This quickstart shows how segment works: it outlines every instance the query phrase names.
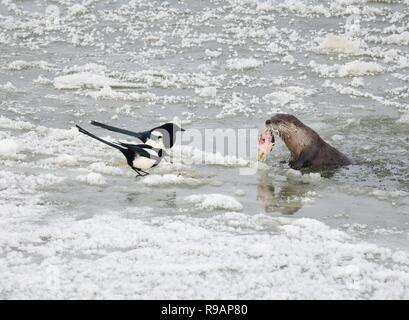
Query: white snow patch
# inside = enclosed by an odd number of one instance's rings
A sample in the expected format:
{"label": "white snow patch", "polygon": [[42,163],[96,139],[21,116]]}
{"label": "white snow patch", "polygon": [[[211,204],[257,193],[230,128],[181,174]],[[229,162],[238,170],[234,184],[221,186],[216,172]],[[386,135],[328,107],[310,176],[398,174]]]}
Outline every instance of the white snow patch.
{"label": "white snow patch", "polygon": [[1,85],[0,86],[0,90],[9,92],[13,92],[17,91],[17,88],[10,82],[5,83],[7,84]]}
{"label": "white snow patch", "polygon": [[194,204],[197,209],[208,210],[224,210],[241,211],[243,208],[242,204],[233,197],[221,194],[198,194],[185,197],[184,200],[190,203]]}
{"label": "white snow patch", "polygon": [[389,44],[408,45],[409,43],[409,33],[408,31],[404,31],[404,32],[398,34],[394,34],[387,37],[384,40],[385,43]]}
{"label": "white snow patch", "polygon": [[102,88],[106,86],[114,88],[137,88],[141,85],[127,82],[124,82],[98,74],[87,72],[80,72],[73,74],[56,77],[54,80],[54,87],[58,89],[69,89],[92,88],[97,89]]}
{"label": "white snow patch", "polygon": [[371,75],[381,73],[384,71],[383,67],[377,63],[373,62],[357,61],[359,60],[355,61],[349,62],[339,68],[339,76],[343,77],[350,76],[354,76]]}
{"label": "white snow patch", "polygon": [[320,173],[314,173],[302,174],[302,172],[298,170],[290,169],[289,168],[286,172],[287,176],[292,179],[301,181],[305,183],[309,183],[313,184],[317,183],[321,181],[321,177]]}
{"label": "white snow patch", "polygon": [[238,196],[242,196],[246,195],[246,192],[244,190],[240,189],[236,189],[234,192],[235,195]]}
{"label": "white snow patch", "polygon": [[257,68],[263,64],[262,61],[260,61],[252,57],[248,58],[240,58],[230,59],[226,61],[227,65],[227,69],[234,70],[241,70]]}
{"label": "white snow patch", "polygon": [[[49,173],[45,174],[35,175],[18,174],[8,171],[0,171],[0,179],[2,187],[3,188],[7,189],[11,192],[6,195],[3,189],[0,199],[1,204],[1,200],[8,199],[7,203],[12,203],[14,199],[18,199],[23,200],[28,196],[31,202],[34,194],[35,197],[39,196],[39,193],[37,189],[60,183],[64,181],[66,177],[57,176]],[[27,208],[29,213],[31,208]],[[2,213],[0,209],[0,216]],[[23,204],[19,203],[18,206]]]}
{"label": "white snow patch", "polygon": [[17,159],[21,157],[22,156],[17,154],[19,150],[19,146],[14,140],[10,139],[1,139],[0,142],[0,158],[3,159]]}
{"label": "white snow patch", "polygon": [[105,72],[109,69],[104,65],[99,64],[91,62],[83,65],[75,65],[66,67],[63,69],[63,73],[68,74],[74,74],[79,73],[86,72],[94,74],[105,75]]}
{"label": "white snow patch", "polygon": [[95,172],[96,172],[109,175],[118,176],[124,175],[124,171],[122,169],[115,167],[106,165],[105,163],[99,162],[95,162],[97,163],[92,163],[89,167],[89,169]]}
{"label": "white snow patch", "polygon": [[302,177],[302,181],[305,183],[312,183],[310,184],[318,183],[322,180],[320,173],[310,173],[308,174],[303,174]]}
{"label": "white snow patch", "polygon": [[205,50],[205,54],[209,57],[217,58],[218,57],[223,53],[219,51],[215,51],[207,49]]}
{"label": "white snow patch", "polygon": [[181,175],[174,174],[170,174],[158,175],[149,175],[145,177],[140,182],[149,187],[157,187],[162,186],[164,187],[172,185],[178,185],[197,186],[205,183],[205,180],[198,179],[191,177],[185,177]]}
{"label": "white snow patch", "polygon": [[315,90],[298,86],[289,86],[281,90],[270,93],[263,96],[263,99],[267,102],[282,107],[290,103],[297,103],[301,104],[303,101],[303,97],[311,96],[317,92]]}
{"label": "white snow patch", "polygon": [[76,166],[78,165],[78,161],[76,157],[71,155],[60,155],[58,156],[50,159],[51,162],[57,164],[58,166],[65,167],[71,167]]}
{"label": "white snow patch", "polygon": [[398,120],[395,122],[400,123],[409,124],[409,113],[404,113],[406,114],[402,114]]}
{"label": "white snow patch", "polygon": [[384,68],[379,64],[375,62],[369,62],[357,60],[343,64],[345,65],[336,64],[330,65],[322,64],[318,64],[314,61],[310,61],[309,66],[322,77],[337,77],[335,76],[344,77],[354,76],[352,77],[367,75],[373,75],[378,74],[384,72]]}
{"label": "white snow patch", "polygon": [[242,114],[247,117],[248,117],[254,113],[254,108],[243,100],[240,96],[240,94],[236,92],[233,92],[232,97],[230,101],[225,103],[220,113],[216,115],[216,119],[221,119],[227,117],[232,117],[237,115]]}
{"label": "white snow patch", "polygon": [[363,78],[359,77],[354,77],[350,83],[351,86],[356,87],[364,87],[364,83]]}
{"label": "white snow patch", "polygon": [[89,185],[93,185],[97,186],[106,185],[106,180],[101,174],[92,172],[86,175],[80,175],[75,179],[79,181],[85,183]]}
{"label": "white snow patch", "polygon": [[75,4],[68,8],[68,12],[67,12],[69,16],[79,16],[87,13],[88,9],[84,6],[80,4]]}
{"label": "white snow patch", "polygon": [[46,85],[53,84],[53,80],[50,79],[40,74],[37,79],[33,80],[34,85],[35,84],[39,84]]}
{"label": "white snow patch", "polygon": [[155,100],[156,96],[154,94],[147,92],[129,92],[131,93],[116,91],[114,90],[109,86],[106,85],[98,91],[94,92],[90,92],[87,94],[96,100],[101,99],[110,99],[128,101],[151,101]]}
{"label": "white snow patch", "polygon": [[319,46],[318,48],[320,52],[327,53],[346,53],[348,54],[353,53],[357,54],[360,52],[360,48],[361,44],[359,40],[354,40],[349,37],[345,35],[339,35],[329,34],[324,37],[317,39]]}
{"label": "white snow patch", "polygon": [[8,64],[8,68],[9,70],[18,71],[33,68],[39,68],[45,70],[50,70],[54,67],[52,65],[45,61],[30,61],[30,62],[23,60],[17,60],[13,61]]}
{"label": "white snow patch", "polygon": [[408,193],[404,191],[400,190],[391,191],[378,189],[377,189],[370,191],[370,194],[375,196],[380,199],[390,199],[403,197],[407,197],[408,195]]}
{"label": "white snow patch", "polygon": [[262,98],[267,102],[273,104],[277,104],[280,106],[284,106],[289,103],[296,100],[296,96],[287,92],[283,91],[277,91],[272,93],[267,94]]}
{"label": "white snow patch", "polygon": [[203,88],[197,88],[195,89],[195,93],[202,97],[216,97],[217,89],[216,87],[207,87]]}
{"label": "white snow patch", "polygon": [[29,130],[34,128],[35,126],[32,124],[28,122],[15,120],[12,120],[3,116],[0,116],[0,128],[12,129],[23,130]]}

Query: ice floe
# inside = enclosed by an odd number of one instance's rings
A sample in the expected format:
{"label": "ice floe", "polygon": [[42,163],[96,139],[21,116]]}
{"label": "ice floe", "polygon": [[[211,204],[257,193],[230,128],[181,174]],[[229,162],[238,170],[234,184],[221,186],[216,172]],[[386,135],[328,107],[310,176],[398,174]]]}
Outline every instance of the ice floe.
{"label": "ice floe", "polygon": [[189,196],[185,197],[184,200],[190,203],[194,204],[197,209],[206,210],[222,210],[241,211],[243,208],[242,204],[233,197],[221,194],[196,194]]}
{"label": "ice floe", "polygon": [[12,83],[8,81],[6,84],[2,85],[0,85],[0,91],[4,91],[13,92],[17,91],[17,89]]}
{"label": "ice floe", "polygon": [[198,186],[207,182],[203,179],[202,179],[175,174],[166,174],[162,175],[152,174],[141,179],[141,183],[149,187],[165,187],[175,185],[184,186],[182,185],[191,186]]}
{"label": "ice floe", "polygon": [[98,173],[116,176],[119,176],[124,175],[124,170],[123,170],[120,168],[108,165],[104,163],[99,162],[95,162],[90,165],[89,168],[91,170]]}
{"label": "ice floe", "polygon": [[391,44],[408,45],[409,43],[409,32],[407,31],[405,31],[399,34],[395,34],[387,36],[384,40],[385,43]]}
{"label": "ice floe", "polygon": [[0,159],[18,159],[22,157],[23,156],[18,154],[18,153],[20,149],[19,145],[12,139],[1,139],[0,142]]}
{"label": "ice floe", "polygon": [[55,164],[62,167],[74,167],[79,165],[79,163],[78,158],[72,155],[58,155],[57,157],[49,158],[44,161],[47,163]]}
{"label": "ice floe", "polygon": [[360,53],[361,44],[359,40],[355,40],[345,35],[339,35],[329,34],[324,37],[319,39],[318,40],[319,45],[318,49],[322,52],[325,53],[339,53],[356,54]]}
{"label": "ice floe", "polygon": [[204,88],[197,88],[195,91],[199,96],[204,97],[215,97],[217,92],[217,91],[216,87],[206,87]]}
{"label": "ice floe", "polygon": [[20,60],[17,60],[13,61],[8,64],[8,68],[9,70],[18,71],[27,69],[32,68],[39,68],[45,70],[51,70],[55,67],[49,63],[45,61],[30,61]]}
{"label": "ice floe", "polygon": [[381,73],[385,70],[382,66],[377,63],[373,62],[359,61],[351,61],[353,62],[349,62],[344,65],[340,67],[338,72],[340,77],[350,76],[354,76],[371,75],[379,73]]}
{"label": "ice floe", "polygon": [[34,128],[35,126],[29,122],[24,121],[14,120],[7,118],[3,116],[0,116],[0,128],[8,129],[25,130],[29,130]]}
{"label": "ice floe", "polygon": [[94,88],[94,89],[106,87],[115,88],[137,88],[141,86],[133,83],[119,81],[105,76],[88,72],[80,72],[78,73],[61,76],[55,78],[53,83],[56,89],[69,89],[90,88]]}
{"label": "ice floe", "polygon": [[153,101],[157,98],[154,94],[147,92],[130,92],[130,93],[113,90],[110,86],[106,85],[104,85],[99,91],[91,92],[88,93],[88,95],[97,100],[98,99],[110,99],[128,101]]}
{"label": "ice floe", "polygon": [[85,183],[89,185],[93,185],[98,186],[106,185],[106,179],[101,174],[92,172],[90,173],[85,175],[81,175],[76,178],[79,181]]}
{"label": "ice floe", "polygon": [[405,113],[407,114],[402,114],[398,120],[397,121],[398,123],[402,123],[409,124],[409,113]]}
{"label": "ice floe", "polygon": [[321,174],[317,172],[314,172],[303,174],[301,171],[292,169],[288,169],[286,172],[286,173],[289,178],[301,181],[304,183],[308,183],[315,184],[320,182],[322,178],[321,179]]}
{"label": "ice floe", "polygon": [[252,57],[248,58],[239,58],[227,60],[227,68],[231,70],[241,70],[257,68],[263,64],[262,61],[260,61]]}

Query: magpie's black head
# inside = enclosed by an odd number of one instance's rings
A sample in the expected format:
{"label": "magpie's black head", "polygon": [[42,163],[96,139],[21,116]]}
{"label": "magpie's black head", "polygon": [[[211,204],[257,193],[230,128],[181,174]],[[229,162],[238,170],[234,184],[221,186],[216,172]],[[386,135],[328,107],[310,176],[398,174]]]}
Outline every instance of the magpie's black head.
{"label": "magpie's black head", "polygon": [[174,145],[176,137],[176,133],[179,131],[184,131],[186,130],[173,123],[166,123],[162,125],[157,127],[150,130],[151,135],[150,139],[162,139],[163,143],[163,145],[166,149],[170,148]]}
{"label": "magpie's black head", "polygon": [[166,131],[171,135],[179,131],[184,131],[186,130],[182,128],[177,125],[178,124],[172,123],[166,123],[162,125],[152,129],[151,131],[158,130],[162,130]]}

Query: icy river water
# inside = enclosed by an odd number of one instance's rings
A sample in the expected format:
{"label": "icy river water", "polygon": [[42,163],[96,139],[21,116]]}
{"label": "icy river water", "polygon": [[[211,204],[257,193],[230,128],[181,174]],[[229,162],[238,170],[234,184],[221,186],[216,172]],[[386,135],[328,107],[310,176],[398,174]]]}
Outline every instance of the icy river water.
{"label": "icy river water", "polygon": [[[192,0],[181,1],[63,0],[47,1],[1,0],[0,5],[0,298],[67,298],[173,298],[340,299],[409,298],[409,2],[352,0],[320,1]],[[252,174],[242,175],[240,170],[251,166],[254,160],[187,143],[190,132],[202,132],[206,129],[262,129],[266,119],[277,112],[294,114],[331,144],[356,161],[355,165],[329,173],[297,172],[279,161],[289,159],[289,152],[279,138],[269,158]],[[79,124],[106,138],[125,138],[88,125],[91,119],[138,131],[179,119],[187,131],[179,138],[173,163],[163,162],[146,177],[138,178],[125,164],[120,153],[81,134],[73,126]]]}

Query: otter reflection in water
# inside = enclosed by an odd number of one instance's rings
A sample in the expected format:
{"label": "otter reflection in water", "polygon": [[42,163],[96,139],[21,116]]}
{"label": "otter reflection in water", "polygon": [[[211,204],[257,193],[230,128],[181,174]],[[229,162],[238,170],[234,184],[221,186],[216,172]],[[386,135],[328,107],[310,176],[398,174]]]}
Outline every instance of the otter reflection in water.
{"label": "otter reflection in water", "polygon": [[[278,213],[290,215],[295,213],[301,209],[303,205],[303,200],[308,192],[316,190],[325,185],[324,181],[333,177],[335,173],[341,169],[327,169],[318,171],[320,174],[321,179],[318,185],[304,182],[299,179],[294,180],[288,177],[283,177],[283,179],[278,179],[268,175],[268,173],[263,173],[259,178],[257,189],[257,199],[263,203],[265,212],[270,213]],[[318,170],[308,169],[301,169],[302,174],[307,176],[311,173],[316,173]]]}
{"label": "otter reflection in water", "polygon": [[265,212],[270,213],[280,213],[290,215],[295,213],[301,209],[303,196],[307,193],[310,188],[305,184],[297,184],[293,182],[284,181],[276,182],[276,186],[272,185],[275,181],[266,174],[261,177],[260,178],[257,188],[257,199],[263,203]]}

